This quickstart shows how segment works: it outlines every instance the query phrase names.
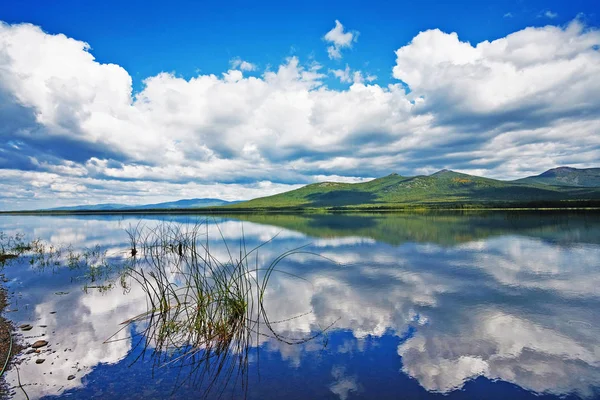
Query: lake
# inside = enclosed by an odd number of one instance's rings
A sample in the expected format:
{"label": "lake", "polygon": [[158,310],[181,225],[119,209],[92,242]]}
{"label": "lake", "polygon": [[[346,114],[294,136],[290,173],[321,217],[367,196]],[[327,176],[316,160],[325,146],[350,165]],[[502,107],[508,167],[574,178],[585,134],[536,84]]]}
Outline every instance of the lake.
{"label": "lake", "polygon": [[[0,216],[0,230],[8,235],[23,234],[30,240],[41,238],[47,258],[27,254],[2,268],[11,298],[6,316],[18,325],[31,324],[32,330],[18,332],[24,343],[47,340],[40,353],[20,354],[18,374],[14,367],[5,375],[14,398],[25,398],[18,381],[31,399],[60,397],[79,398],[190,398],[309,399],[408,398],[481,399],[600,398],[600,213],[498,212],[460,214],[447,212],[426,214],[276,215],[242,215],[230,217],[179,215]],[[253,310],[261,321],[246,332],[242,346],[216,350],[214,358],[204,357],[208,345],[190,346],[189,335],[164,322],[160,327],[145,318],[130,320],[147,312],[152,307],[142,279],[123,280],[123,269],[132,257],[129,232],[157,227],[195,231],[204,251],[208,249],[215,265],[245,258],[254,283],[270,274],[262,293],[249,289]],[[185,282],[168,264],[162,278],[180,290]],[[167,243],[171,261],[177,258],[177,244]],[[74,262],[70,254],[86,254],[86,263]],[[291,252],[270,270],[266,269],[285,252]],[[135,258],[143,260],[141,248]]]}

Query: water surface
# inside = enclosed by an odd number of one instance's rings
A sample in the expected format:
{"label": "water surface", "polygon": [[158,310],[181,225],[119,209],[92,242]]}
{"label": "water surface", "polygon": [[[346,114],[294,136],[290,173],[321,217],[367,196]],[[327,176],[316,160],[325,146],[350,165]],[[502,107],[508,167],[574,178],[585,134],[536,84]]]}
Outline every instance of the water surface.
{"label": "water surface", "polygon": [[[0,230],[7,234],[23,233],[29,238],[40,238],[62,248],[71,245],[74,252],[99,247],[115,262],[127,257],[129,249],[126,228],[140,223],[152,227],[164,220],[185,225],[203,222],[212,254],[225,261],[242,246],[252,248],[272,239],[252,261],[264,266],[285,251],[303,246],[324,258],[305,253],[286,257],[270,280],[264,303],[278,333],[286,337],[307,338],[323,333],[304,343],[291,345],[265,335],[253,341],[249,355],[247,388],[229,379],[223,397],[272,398],[450,398],[599,398],[600,390],[600,216],[589,213],[522,213],[473,214],[272,216],[251,215],[228,218],[193,216],[0,216]],[[126,291],[114,283],[115,270],[107,270],[91,277],[88,269],[69,268],[68,264],[31,265],[26,258],[3,268],[13,300],[6,315],[18,324],[31,323],[35,328],[22,334],[24,342],[47,339],[50,350],[41,354],[20,355],[19,376],[30,399],[68,396],[72,398],[198,398],[206,385],[192,364],[156,366],[156,356],[136,345],[142,328],[134,325],[118,337],[118,341],[103,343],[122,327],[122,322],[147,310],[146,293],[134,284]],[[25,396],[18,387],[15,368],[6,375],[17,399]],[[222,392],[212,390],[207,397],[218,397]],[[42,365],[34,362],[43,355],[46,360]]]}

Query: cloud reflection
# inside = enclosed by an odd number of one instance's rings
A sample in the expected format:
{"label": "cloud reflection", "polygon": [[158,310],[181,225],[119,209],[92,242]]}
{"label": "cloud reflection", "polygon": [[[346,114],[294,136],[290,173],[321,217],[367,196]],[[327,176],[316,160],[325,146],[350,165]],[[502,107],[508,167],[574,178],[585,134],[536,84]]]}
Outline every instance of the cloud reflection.
{"label": "cloud reflection", "polygon": [[[304,336],[336,321],[332,335],[339,331],[351,332],[354,339],[328,349],[332,355],[353,352],[376,351],[359,346],[365,338],[380,338],[388,334],[398,338],[397,352],[402,362],[402,372],[414,378],[428,391],[447,393],[460,388],[468,381],[479,376],[506,381],[535,392],[559,395],[571,393],[592,398],[600,386],[600,297],[598,292],[600,248],[597,244],[559,243],[548,240],[547,231],[538,236],[506,233],[450,246],[433,243],[392,245],[360,237],[315,240],[298,232],[244,222],[244,239],[250,248],[281,231],[274,242],[259,250],[259,264],[271,260],[284,250],[315,242],[317,251],[340,261],[340,265],[308,255],[292,257],[281,265],[282,269],[303,279],[284,274],[273,274],[266,294],[269,314],[279,333],[292,336]],[[32,356],[24,357],[20,374],[38,385],[25,386],[32,399],[82,385],[82,378],[100,364],[115,364],[124,359],[131,350],[131,339],[105,345],[101,343],[117,330],[119,322],[145,311],[144,293],[134,288],[127,296],[115,289],[107,294],[81,291],[81,284],[65,282],[63,275],[45,280],[44,275],[28,276],[30,272],[9,271],[18,277],[16,287],[35,307],[31,319],[49,328],[31,331],[31,336],[46,333],[53,352],[44,364],[36,365]],[[76,238],[82,247],[98,240],[107,248],[119,249],[119,222],[113,220],[64,219],[52,219],[54,229],[43,230],[48,237]],[[323,348],[318,343],[290,346],[262,337],[258,344],[270,352],[276,352],[294,368],[302,367],[305,355]],[[359,375],[349,376],[343,368],[334,366],[329,390],[343,399],[360,390]],[[220,228],[230,244],[238,245],[242,237],[241,222],[220,221]],[[220,243],[215,226],[208,227],[211,246],[218,258],[228,258],[227,251]],[[14,385],[17,376],[10,370],[7,380]],[[65,377],[78,369],[76,379],[68,382]],[[29,321],[27,312],[21,311],[16,318]],[[55,296],[58,290],[69,291],[67,296]],[[598,222],[588,222],[591,229],[597,229]]]}

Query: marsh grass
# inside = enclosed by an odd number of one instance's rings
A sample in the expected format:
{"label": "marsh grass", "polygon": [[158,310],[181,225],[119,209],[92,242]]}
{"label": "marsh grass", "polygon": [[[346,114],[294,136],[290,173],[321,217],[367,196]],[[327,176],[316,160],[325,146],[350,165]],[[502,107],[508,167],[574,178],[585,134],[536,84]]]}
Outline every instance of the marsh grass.
{"label": "marsh grass", "polygon": [[91,289],[97,289],[101,292],[107,291],[117,286],[116,281],[121,271],[127,266],[125,254],[118,254],[108,255],[106,250],[102,249],[99,245],[79,250],[75,250],[71,244],[65,245],[50,243],[41,239],[25,240],[25,235],[19,233],[12,237],[0,231],[0,268],[12,262],[25,262],[37,270],[41,271],[50,269],[54,271],[63,267],[67,267],[71,270],[80,271],[82,275],[71,279],[83,281],[83,289],[86,293]]}
{"label": "marsh grass", "polygon": [[179,368],[180,372],[173,388],[173,393],[184,383],[196,385],[201,389],[198,396],[222,395],[229,389],[247,391],[249,361],[254,348],[258,363],[258,349],[263,341],[273,340],[297,346],[322,336],[324,347],[327,342],[326,332],[333,324],[306,336],[294,337],[278,332],[277,325],[310,314],[290,315],[285,320],[273,321],[268,316],[265,293],[274,274],[281,274],[307,281],[280,268],[284,260],[295,255],[304,254],[325,258],[302,247],[283,252],[267,264],[261,264],[259,253],[263,247],[272,242],[276,236],[252,248],[248,248],[243,233],[234,253],[216,223],[215,226],[227,255],[226,260],[219,260],[209,245],[209,228],[207,223],[183,224],[164,222],[150,228],[139,223],[126,229],[129,240],[125,248],[110,256],[99,246],[77,251],[71,247],[50,243],[37,239],[27,243],[22,235],[12,237],[0,233],[0,265],[21,257],[32,266],[42,270],[66,267],[72,270],[82,271],[83,289],[86,293],[92,289],[105,292],[120,286],[126,292],[139,285],[145,295],[146,311],[121,323],[121,328],[104,343],[133,338],[135,349],[141,350],[134,362],[150,356],[153,363],[153,372],[160,375],[165,368]]}
{"label": "marsh grass", "polygon": [[[174,392],[190,378],[200,385],[205,396],[216,391],[221,396],[229,387],[234,388],[240,385],[245,394],[248,386],[248,366],[251,348],[258,346],[267,337],[292,345],[302,344],[324,334],[331,325],[307,337],[290,337],[277,332],[274,325],[284,321],[269,321],[266,308],[265,293],[273,273],[281,273],[303,279],[278,268],[284,259],[301,253],[319,256],[303,247],[284,252],[266,265],[259,264],[259,250],[275,238],[248,250],[243,236],[234,255],[219,229],[219,234],[228,255],[227,261],[218,260],[211,251],[208,239],[208,225],[200,223],[189,225],[162,223],[152,229],[138,224],[127,229],[131,244],[129,266],[121,277],[121,286],[126,290],[135,282],[146,293],[147,311],[124,321],[121,329],[106,342],[116,341],[119,331],[132,332],[137,339],[136,347],[141,346],[140,358],[149,352],[154,362],[155,372],[160,373],[160,368],[177,366],[188,371],[175,383]],[[287,317],[286,321],[306,314]]]}
{"label": "marsh grass", "polygon": [[24,239],[24,235],[20,234],[13,236],[8,235],[0,230],[0,267],[4,266],[8,262],[16,259],[23,254],[31,249],[30,245],[26,243]]}

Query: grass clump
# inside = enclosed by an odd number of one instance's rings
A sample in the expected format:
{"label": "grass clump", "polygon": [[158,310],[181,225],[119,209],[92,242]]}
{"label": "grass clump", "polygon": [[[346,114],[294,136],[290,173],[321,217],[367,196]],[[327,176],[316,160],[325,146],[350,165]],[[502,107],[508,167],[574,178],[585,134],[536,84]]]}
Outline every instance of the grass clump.
{"label": "grass clump", "polygon": [[15,236],[10,236],[0,230],[0,266],[4,266],[7,262],[18,258],[21,255],[27,251],[31,250],[31,246],[24,241],[24,235],[20,234],[16,234]]}
{"label": "grass clump", "polygon": [[[249,353],[254,344],[258,345],[265,336],[290,344],[301,344],[322,334],[328,327],[308,337],[295,338],[282,335],[276,331],[266,312],[264,295],[273,272],[282,272],[277,267],[282,260],[297,253],[310,253],[302,247],[283,253],[266,266],[260,266],[258,260],[258,250],[272,239],[248,251],[243,237],[239,244],[239,252],[233,254],[221,234],[228,257],[225,261],[218,260],[212,253],[208,241],[208,226],[203,224],[186,225],[163,223],[152,229],[138,225],[128,229],[131,247],[130,264],[121,280],[121,285],[127,290],[135,281],[146,293],[147,311],[124,321],[122,329],[137,330],[140,338],[137,345],[143,347],[140,358],[150,349],[156,366],[161,367],[176,365],[190,367],[188,377],[193,377],[201,383],[206,396],[214,389],[222,394],[227,388],[241,381],[242,388],[247,388]],[[116,334],[106,342],[115,340]],[[301,314],[287,319],[299,318]]]}

